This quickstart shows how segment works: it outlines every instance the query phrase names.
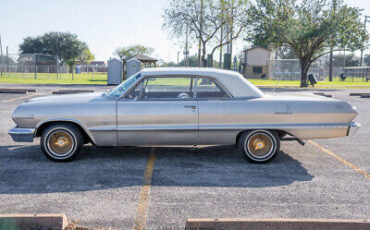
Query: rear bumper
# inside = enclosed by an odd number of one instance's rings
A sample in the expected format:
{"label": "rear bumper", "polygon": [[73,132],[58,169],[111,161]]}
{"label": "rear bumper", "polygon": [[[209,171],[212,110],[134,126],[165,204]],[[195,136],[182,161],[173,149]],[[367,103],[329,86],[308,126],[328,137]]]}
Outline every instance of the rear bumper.
{"label": "rear bumper", "polygon": [[356,122],[351,122],[349,126],[348,127],[347,136],[351,136],[355,135],[361,126],[362,125]]}
{"label": "rear bumper", "polygon": [[12,137],[13,141],[18,142],[33,142],[34,135],[35,129],[29,128],[23,128],[15,127],[8,131],[8,134]]}

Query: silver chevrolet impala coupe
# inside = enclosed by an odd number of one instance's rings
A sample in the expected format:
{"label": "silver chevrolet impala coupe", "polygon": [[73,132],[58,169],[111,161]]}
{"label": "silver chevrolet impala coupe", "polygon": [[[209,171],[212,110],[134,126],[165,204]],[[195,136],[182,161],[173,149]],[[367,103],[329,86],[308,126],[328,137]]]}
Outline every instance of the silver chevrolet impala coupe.
{"label": "silver chevrolet impala coupe", "polygon": [[40,144],[45,155],[52,160],[59,161],[71,160],[75,158],[84,144],[89,143],[98,146],[178,145],[238,145],[243,155],[251,162],[266,162],[274,158],[279,151],[281,140],[296,140],[303,145],[303,139],[333,138],[346,136],[361,125],[352,121],[358,114],[355,108],[346,102],[311,94],[266,94],[262,92],[237,72],[208,68],[158,68],[154,69],[145,69],[134,75],[108,93],[88,93],[34,98],[18,106],[11,116],[17,126],[8,132],[16,142],[32,142],[35,137],[41,137]]}

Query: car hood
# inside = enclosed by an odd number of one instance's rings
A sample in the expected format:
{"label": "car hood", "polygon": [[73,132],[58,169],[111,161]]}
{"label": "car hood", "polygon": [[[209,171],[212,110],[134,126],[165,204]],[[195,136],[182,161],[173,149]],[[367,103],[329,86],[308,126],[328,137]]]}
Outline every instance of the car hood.
{"label": "car hood", "polygon": [[88,102],[94,99],[102,98],[105,94],[101,92],[97,92],[93,93],[84,93],[76,94],[56,95],[32,98],[24,103],[38,103],[36,104],[44,103],[48,104],[49,103],[73,103]]}

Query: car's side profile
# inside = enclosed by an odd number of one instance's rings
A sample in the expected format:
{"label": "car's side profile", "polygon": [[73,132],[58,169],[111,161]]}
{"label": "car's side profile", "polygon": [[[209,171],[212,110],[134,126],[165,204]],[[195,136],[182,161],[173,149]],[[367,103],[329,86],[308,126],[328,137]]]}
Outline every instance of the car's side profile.
{"label": "car's side profile", "polygon": [[302,143],[301,139],[332,138],[348,135],[349,130],[360,126],[352,121],[357,115],[357,111],[350,105],[343,101],[306,94],[302,95],[275,96],[264,94],[237,72],[213,69],[193,68],[158,68],[143,70],[128,79],[108,93],[94,93],[44,97],[32,99],[17,107],[12,116],[17,126],[9,131],[14,141],[33,141],[34,137],[41,137],[40,144],[45,155],[52,160],[61,161],[74,159],[83,145],[90,142],[97,146],[175,145],[230,145],[237,144],[247,159],[254,162],[266,162],[274,158],[279,151],[281,140],[286,140],[288,135]]}

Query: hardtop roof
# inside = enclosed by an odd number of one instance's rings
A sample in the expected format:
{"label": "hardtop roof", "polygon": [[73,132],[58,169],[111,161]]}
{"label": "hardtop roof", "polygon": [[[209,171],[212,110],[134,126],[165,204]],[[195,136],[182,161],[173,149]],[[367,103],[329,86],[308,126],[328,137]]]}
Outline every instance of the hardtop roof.
{"label": "hardtop roof", "polygon": [[165,67],[163,68],[149,68],[141,70],[141,74],[144,76],[162,76],[164,77],[170,75],[200,76],[213,77],[218,81],[235,97],[262,97],[263,95],[262,91],[261,91],[246,79],[239,73],[235,71],[212,68],[183,67]]}

